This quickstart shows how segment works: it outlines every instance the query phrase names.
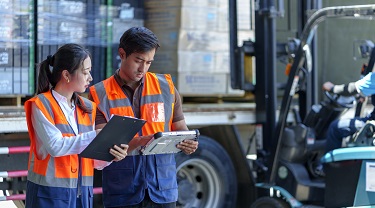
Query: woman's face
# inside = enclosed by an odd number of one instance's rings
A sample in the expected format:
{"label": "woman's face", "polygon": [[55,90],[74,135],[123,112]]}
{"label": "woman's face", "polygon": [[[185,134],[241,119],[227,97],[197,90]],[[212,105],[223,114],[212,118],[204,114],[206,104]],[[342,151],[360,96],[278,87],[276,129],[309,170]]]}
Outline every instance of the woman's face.
{"label": "woman's face", "polygon": [[85,92],[86,88],[88,88],[90,83],[93,79],[91,75],[91,71],[92,67],[91,62],[91,58],[89,57],[83,61],[83,66],[75,71],[74,74],[72,74],[71,86],[73,91],[76,92]]}

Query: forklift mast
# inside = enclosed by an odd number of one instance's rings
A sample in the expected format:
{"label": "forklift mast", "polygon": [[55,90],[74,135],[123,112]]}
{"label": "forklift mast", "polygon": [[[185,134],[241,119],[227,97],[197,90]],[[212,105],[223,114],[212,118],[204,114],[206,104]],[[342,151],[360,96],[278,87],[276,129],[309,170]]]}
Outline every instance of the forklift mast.
{"label": "forklift mast", "polygon": [[[266,152],[275,153],[277,141],[276,122],[278,106],[277,97],[277,74],[276,65],[277,55],[283,54],[287,54],[285,47],[286,43],[277,43],[276,37],[277,33],[276,19],[284,17],[284,0],[256,0],[254,5],[255,9],[255,42],[249,41],[245,41],[242,46],[237,47],[237,0],[229,1],[230,50],[231,76],[231,84],[233,89],[240,89],[254,93],[256,105],[256,123],[262,125],[263,147]],[[313,72],[306,81],[306,87],[299,90],[299,101],[300,117],[303,119],[311,105],[317,102],[316,81],[316,70],[312,70]],[[304,0],[298,2],[298,21],[297,36],[300,36],[308,18],[308,12],[312,10],[316,10],[321,8],[321,0]],[[244,56],[255,56],[256,62],[256,85],[244,78],[245,72]],[[312,39],[311,50],[315,54],[315,41]],[[314,57],[312,66],[315,67],[316,60]],[[268,167],[273,163],[270,159]],[[273,155],[269,158],[274,158]]]}
{"label": "forklift mast", "polygon": [[[276,66],[277,54],[286,53],[285,51],[277,51],[284,47],[276,47],[281,43],[277,43],[276,38],[276,18],[283,16],[283,0],[278,0],[276,5],[276,0],[259,0],[255,2],[255,42],[249,41],[245,41],[242,47],[237,47],[237,34],[236,1],[230,1],[229,13],[230,19],[230,46],[231,74],[232,88],[250,91],[255,94],[256,110],[256,123],[263,125],[263,149],[269,154],[266,161],[268,169],[265,180],[272,184],[275,182],[276,172],[279,156],[279,150],[283,133],[286,123],[292,100],[295,94],[298,94],[299,118],[303,120],[312,105],[317,103],[318,92],[317,87],[317,70],[315,70],[316,62],[316,44],[315,31],[319,23],[328,18],[366,18],[374,16],[375,9],[374,5],[339,6],[335,7],[329,7],[321,9],[321,0],[309,1],[310,0],[299,1],[298,10],[299,17],[298,29],[299,45],[294,55],[293,61],[284,90],[284,93],[280,105],[277,101]],[[244,55],[256,56],[256,84],[253,85],[244,79],[244,64],[242,63]],[[318,10],[310,16],[309,11],[311,15],[313,10]],[[279,116],[275,115],[279,109]]]}

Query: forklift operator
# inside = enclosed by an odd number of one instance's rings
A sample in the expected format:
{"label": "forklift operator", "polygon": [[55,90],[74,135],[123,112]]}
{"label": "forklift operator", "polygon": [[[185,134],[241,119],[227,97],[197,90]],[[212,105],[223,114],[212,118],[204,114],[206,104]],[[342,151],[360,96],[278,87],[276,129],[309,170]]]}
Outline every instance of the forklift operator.
{"label": "forklift operator", "polygon": [[[368,120],[375,120],[375,106],[373,111],[365,117],[355,117],[351,119],[346,118],[338,119],[332,122],[329,127],[326,136],[326,140],[325,153],[338,148],[342,147],[343,138],[347,137],[352,135],[362,128]],[[372,96],[371,99],[372,105],[375,105],[375,73],[370,72],[365,76],[359,80],[355,82],[351,82],[347,84],[335,85],[330,82],[325,82],[322,87],[324,91],[328,91],[338,95],[347,96],[357,95],[358,94],[362,96]],[[325,176],[323,165],[319,163],[314,170],[315,174],[321,177]]]}
{"label": "forklift operator", "polygon": [[[325,151],[326,153],[334,149],[342,147],[342,139],[353,134],[362,128],[368,120],[375,120],[375,109],[371,113],[364,117],[355,117],[351,119],[338,119],[332,122],[329,127],[326,137],[326,142],[327,140]],[[362,96],[368,96],[373,95],[370,100],[375,107],[375,73],[371,72],[365,76],[358,81],[349,83],[350,84],[335,85],[330,82],[323,83],[323,90],[331,92],[340,95],[347,96],[359,94]]]}

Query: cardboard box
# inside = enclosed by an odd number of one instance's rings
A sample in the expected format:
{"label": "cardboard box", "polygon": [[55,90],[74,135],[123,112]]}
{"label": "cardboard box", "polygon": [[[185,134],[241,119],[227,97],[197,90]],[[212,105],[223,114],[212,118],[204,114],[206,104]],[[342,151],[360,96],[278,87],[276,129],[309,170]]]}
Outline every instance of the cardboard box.
{"label": "cardboard box", "polygon": [[178,72],[200,72],[207,73],[214,72],[215,70],[215,54],[214,52],[194,51],[185,51],[179,50],[178,53]]}
{"label": "cardboard box", "polygon": [[205,73],[200,74],[198,73],[178,73],[178,89],[181,95],[225,95],[227,88],[227,75],[223,73],[214,73],[216,74],[210,73],[211,74]]}
{"label": "cardboard box", "polygon": [[179,37],[179,30],[175,29],[171,30],[153,30],[152,28],[148,28],[152,30],[155,35],[156,35],[159,41],[160,49],[165,50],[177,50]]}
{"label": "cardboard box", "polygon": [[188,50],[195,51],[199,50],[204,51],[228,51],[229,49],[229,34],[224,32],[215,32],[204,30],[180,30],[179,39],[178,49],[181,50]]}
{"label": "cardboard box", "polygon": [[112,22],[113,22],[113,25],[112,30],[113,28],[112,35],[112,43],[117,44],[119,44],[121,36],[122,36],[124,32],[132,27],[140,27],[144,26],[144,21],[141,19],[133,19],[125,20],[117,18],[114,18]]}
{"label": "cardboard box", "polygon": [[154,61],[153,61],[149,70],[149,71],[157,73],[170,73],[177,74],[178,64],[178,58],[176,50],[164,50],[164,48],[161,48],[156,51],[154,58]]}
{"label": "cardboard box", "polygon": [[168,7],[148,9],[145,21],[147,22],[146,26],[153,28],[162,29],[181,29],[206,30],[208,27],[212,30],[218,30],[221,24],[219,22],[221,19],[216,8],[208,7],[193,7]]}

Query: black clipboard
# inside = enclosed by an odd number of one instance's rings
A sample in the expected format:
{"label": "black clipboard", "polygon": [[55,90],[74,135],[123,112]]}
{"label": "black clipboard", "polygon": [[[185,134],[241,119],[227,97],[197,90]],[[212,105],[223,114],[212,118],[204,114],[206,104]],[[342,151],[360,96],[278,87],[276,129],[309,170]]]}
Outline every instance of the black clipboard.
{"label": "black clipboard", "polygon": [[167,154],[169,154],[181,152],[181,150],[176,147],[177,144],[184,140],[191,139],[197,141],[200,135],[199,130],[195,129],[196,130],[181,131],[163,132],[159,132],[154,134],[154,140],[144,148],[141,152],[142,155]]}
{"label": "black clipboard", "polygon": [[114,145],[127,144],[132,140],[134,136],[138,133],[146,122],[146,121],[141,119],[130,117],[123,116],[113,115],[109,121],[99,133],[96,137],[80,154],[81,157],[89,158],[106,161],[112,161],[114,158],[114,156],[108,152]]}

